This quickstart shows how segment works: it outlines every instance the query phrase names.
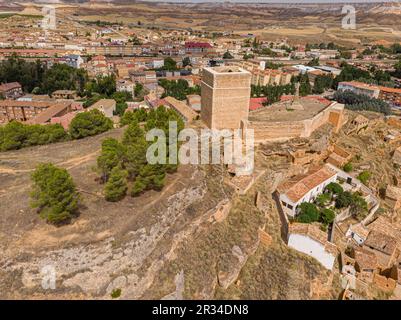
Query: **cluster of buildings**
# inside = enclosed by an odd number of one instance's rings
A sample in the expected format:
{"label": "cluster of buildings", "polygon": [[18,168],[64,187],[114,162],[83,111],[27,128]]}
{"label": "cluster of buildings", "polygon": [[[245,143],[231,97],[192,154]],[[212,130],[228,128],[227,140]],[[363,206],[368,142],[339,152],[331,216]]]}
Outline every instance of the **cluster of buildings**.
{"label": "cluster of buildings", "polygon": [[369,97],[379,99],[385,101],[391,105],[397,107],[401,107],[401,89],[367,84],[362,82],[354,81],[348,82],[340,82],[338,86],[338,90],[346,91],[350,91],[361,95],[365,95]]}

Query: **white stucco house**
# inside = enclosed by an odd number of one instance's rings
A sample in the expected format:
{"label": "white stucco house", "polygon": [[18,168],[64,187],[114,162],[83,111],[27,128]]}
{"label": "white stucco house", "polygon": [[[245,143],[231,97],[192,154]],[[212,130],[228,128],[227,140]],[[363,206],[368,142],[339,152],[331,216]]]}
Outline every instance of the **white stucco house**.
{"label": "white stucco house", "polygon": [[362,223],[357,223],[359,224],[350,225],[347,231],[345,236],[348,238],[352,238],[357,244],[362,245],[366,239],[369,233],[369,229],[365,227]]}
{"label": "white stucco house", "polygon": [[277,190],[279,194],[279,199],[282,207],[286,214],[293,217],[297,214],[297,207],[304,202],[312,202],[318,195],[322,194],[325,188],[328,184],[337,180],[337,171],[333,169],[333,167],[326,164],[323,166],[310,171],[308,173],[290,178],[278,186]]}
{"label": "white stucco house", "polygon": [[289,226],[288,237],[288,246],[300,252],[308,255],[314,258],[328,270],[332,270],[338,253],[337,247],[332,243],[327,240],[327,234],[319,229],[318,225],[298,223],[293,223]]}

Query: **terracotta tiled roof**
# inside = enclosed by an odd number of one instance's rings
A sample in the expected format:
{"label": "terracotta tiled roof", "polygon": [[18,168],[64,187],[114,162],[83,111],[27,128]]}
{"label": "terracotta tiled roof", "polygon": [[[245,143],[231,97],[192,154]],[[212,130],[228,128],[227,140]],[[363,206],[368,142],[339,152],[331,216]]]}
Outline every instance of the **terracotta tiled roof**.
{"label": "terracotta tiled roof", "polygon": [[168,106],[172,107],[182,115],[187,121],[191,121],[197,117],[197,113],[194,111],[187,105],[183,102],[176,99],[172,97],[169,96],[163,99],[167,102]]}
{"label": "terracotta tiled roof", "polygon": [[369,234],[364,244],[365,245],[371,248],[387,254],[390,255],[393,253],[397,246],[397,242],[395,238],[389,235],[376,230],[372,230]]}
{"label": "terracotta tiled roof", "polygon": [[308,172],[307,174],[301,175],[296,176],[279,185],[278,190],[280,193],[284,193],[289,199],[295,203],[297,202],[306,194],[312,189],[334,176],[337,173],[333,169],[326,165],[319,168]]}
{"label": "terracotta tiled roof", "polygon": [[354,257],[355,261],[361,269],[376,269],[377,267],[377,259],[375,254],[374,253],[367,250],[361,249],[363,248],[359,248],[354,250]]}
{"label": "terracotta tiled roof", "polygon": [[185,44],[185,48],[212,48],[212,47],[209,43],[197,42],[186,42]]}
{"label": "terracotta tiled roof", "polygon": [[17,82],[13,82],[9,83],[5,83],[0,85],[0,92],[5,92],[9,90],[17,88],[21,88],[21,85]]}

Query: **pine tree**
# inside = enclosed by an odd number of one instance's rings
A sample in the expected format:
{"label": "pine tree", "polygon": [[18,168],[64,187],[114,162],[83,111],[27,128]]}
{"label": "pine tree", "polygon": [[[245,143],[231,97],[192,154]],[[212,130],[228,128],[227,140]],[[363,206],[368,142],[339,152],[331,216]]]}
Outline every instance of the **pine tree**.
{"label": "pine tree", "polygon": [[79,196],[72,178],[67,171],[67,170],[59,168],[50,163],[40,164],[33,173],[31,177],[33,184],[31,195],[32,200],[31,205],[34,208],[38,208],[41,217],[47,220],[47,222],[55,224],[60,224],[69,220],[78,210]]}
{"label": "pine tree", "polygon": [[299,95],[302,96],[306,96],[310,94],[311,92],[311,86],[309,80],[309,78],[307,74],[305,74],[301,76],[300,82]]}
{"label": "pine tree", "polygon": [[124,148],[120,142],[113,138],[106,138],[102,143],[102,150],[100,155],[97,160],[97,165],[101,173],[102,178],[103,182],[106,182],[113,168],[119,165],[124,158]]}
{"label": "pine tree", "polygon": [[139,142],[139,141],[144,139],[144,132],[140,127],[137,121],[133,120],[129,125],[127,129],[125,130],[123,138],[122,143],[127,146],[130,145],[134,145]]}
{"label": "pine tree", "polygon": [[107,201],[115,202],[120,200],[125,197],[128,188],[127,183],[128,171],[124,170],[119,166],[115,166],[112,170],[108,181],[105,186],[105,197]]}
{"label": "pine tree", "polygon": [[147,164],[146,155],[147,148],[148,144],[144,138],[134,144],[127,146],[126,149],[125,157],[124,161],[124,165],[128,172],[130,177],[134,177],[138,175],[143,166]]}

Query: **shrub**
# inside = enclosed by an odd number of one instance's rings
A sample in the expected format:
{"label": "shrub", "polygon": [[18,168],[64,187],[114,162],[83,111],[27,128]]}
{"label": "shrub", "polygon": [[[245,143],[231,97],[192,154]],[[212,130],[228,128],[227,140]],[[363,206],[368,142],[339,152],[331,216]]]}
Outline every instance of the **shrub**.
{"label": "shrub", "polygon": [[353,170],[353,166],[351,162],[346,163],[343,167],[343,170],[346,172],[351,172]]}
{"label": "shrub", "polygon": [[325,208],[325,209],[322,210],[320,214],[320,219],[323,224],[327,225],[333,222],[335,218],[335,212],[333,210]]}
{"label": "shrub", "polygon": [[69,130],[72,138],[77,139],[83,138],[88,136],[92,136],[106,131],[113,128],[113,124],[111,120],[105,116],[102,112],[96,109],[85,112],[79,113],[74,117],[70,124]]}
{"label": "shrub", "polygon": [[300,208],[300,212],[296,219],[298,222],[305,223],[309,223],[314,222],[319,220],[319,211],[315,205],[311,203],[303,202],[305,203],[301,203]]}
{"label": "shrub", "polygon": [[47,220],[47,222],[58,224],[69,220],[78,210],[79,195],[72,179],[67,170],[55,167],[52,163],[48,163],[46,164],[40,164],[33,173],[31,177],[33,184],[31,195],[32,200],[31,204],[33,208],[38,208],[41,217]]}
{"label": "shrub", "polygon": [[60,124],[38,125],[28,125],[16,121],[12,121],[3,127],[0,127],[0,151],[14,150],[26,147],[46,144],[68,140],[68,135]]}
{"label": "shrub", "polygon": [[118,165],[112,169],[109,178],[105,186],[105,198],[107,201],[114,202],[118,201],[125,197],[128,188],[127,183],[128,171],[121,169]]}
{"label": "shrub", "polygon": [[352,195],[350,192],[346,191],[337,195],[335,202],[335,207],[338,208],[345,208],[351,205],[352,201]]}
{"label": "shrub", "polygon": [[131,192],[131,196],[134,197],[139,195],[145,190],[146,186],[140,179],[137,179],[134,183]]}
{"label": "shrub", "polygon": [[350,205],[350,211],[354,217],[361,219],[365,217],[368,211],[368,206],[367,202],[363,199],[360,193],[356,192],[352,195],[352,201]]}
{"label": "shrub", "polygon": [[368,171],[362,171],[358,176],[357,178],[363,183],[366,184],[370,178],[371,177],[371,173]]}
{"label": "shrub", "polygon": [[121,295],[122,290],[119,288],[115,288],[117,289],[113,289],[113,291],[111,293],[111,297],[114,299],[119,298]]}
{"label": "shrub", "polygon": [[113,168],[119,165],[124,155],[124,150],[122,144],[114,138],[106,138],[102,143],[101,151],[101,155],[97,158],[97,165],[101,173],[103,182],[106,182]]}
{"label": "shrub", "polygon": [[330,202],[331,198],[331,194],[327,193],[322,193],[324,194],[320,194],[316,199],[316,204],[321,207],[325,206],[326,205]]}
{"label": "shrub", "polygon": [[335,182],[332,182],[328,184],[325,189],[331,193],[337,195],[342,193],[343,191],[343,189],[341,185]]}

